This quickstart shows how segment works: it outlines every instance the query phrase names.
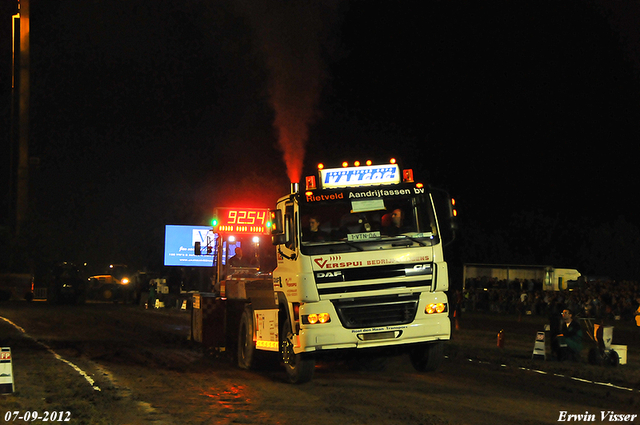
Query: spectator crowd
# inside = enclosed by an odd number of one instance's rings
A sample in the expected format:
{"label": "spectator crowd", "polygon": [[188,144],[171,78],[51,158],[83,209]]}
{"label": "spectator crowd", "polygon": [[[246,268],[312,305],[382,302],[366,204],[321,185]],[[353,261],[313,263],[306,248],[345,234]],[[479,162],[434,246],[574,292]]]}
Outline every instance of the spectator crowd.
{"label": "spectator crowd", "polygon": [[468,279],[462,292],[458,292],[454,299],[456,311],[487,312],[501,314],[507,314],[559,316],[563,309],[568,309],[575,313],[575,317],[592,318],[599,320],[611,320],[634,321],[634,315],[639,306],[640,294],[640,285],[636,282],[625,281],[621,282],[599,280],[582,282],[571,290],[555,291],[542,291],[542,282],[526,280],[522,281],[518,280],[508,282],[495,279],[488,281],[484,279]]}

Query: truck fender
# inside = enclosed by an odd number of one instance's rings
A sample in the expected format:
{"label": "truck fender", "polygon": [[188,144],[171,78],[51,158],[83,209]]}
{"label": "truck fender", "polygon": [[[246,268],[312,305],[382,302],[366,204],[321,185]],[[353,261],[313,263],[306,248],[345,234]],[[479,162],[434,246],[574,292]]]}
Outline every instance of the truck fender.
{"label": "truck fender", "polygon": [[277,302],[279,310],[278,317],[278,328],[279,332],[282,332],[282,328],[284,324],[288,319],[290,324],[291,323],[295,334],[299,333],[299,323],[294,319],[293,308],[293,304],[289,302],[284,293],[283,292],[276,293],[277,298]]}

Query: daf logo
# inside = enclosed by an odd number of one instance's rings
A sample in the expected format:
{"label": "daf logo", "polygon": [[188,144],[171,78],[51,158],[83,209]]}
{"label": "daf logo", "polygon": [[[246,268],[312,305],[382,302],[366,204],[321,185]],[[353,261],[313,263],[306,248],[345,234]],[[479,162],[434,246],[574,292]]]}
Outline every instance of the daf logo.
{"label": "daf logo", "polygon": [[335,271],[331,272],[320,272],[316,273],[317,278],[324,278],[333,277],[337,277],[342,275],[342,272],[340,271]]}
{"label": "daf logo", "polygon": [[345,278],[341,270],[333,270],[331,271],[319,271],[315,272],[315,278],[318,283],[344,282]]}

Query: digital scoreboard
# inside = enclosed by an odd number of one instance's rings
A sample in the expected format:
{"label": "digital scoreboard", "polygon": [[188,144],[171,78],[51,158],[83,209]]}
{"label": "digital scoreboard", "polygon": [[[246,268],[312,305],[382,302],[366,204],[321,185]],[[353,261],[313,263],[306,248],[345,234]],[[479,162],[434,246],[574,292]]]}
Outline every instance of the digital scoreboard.
{"label": "digital scoreboard", "polygon": [[218,233],[251,234],[262,234],[266,235],[270,234],[270,213],[269,209],[239,208],[216,208],[214,211],[215,222],[214,227],[214,231]]}

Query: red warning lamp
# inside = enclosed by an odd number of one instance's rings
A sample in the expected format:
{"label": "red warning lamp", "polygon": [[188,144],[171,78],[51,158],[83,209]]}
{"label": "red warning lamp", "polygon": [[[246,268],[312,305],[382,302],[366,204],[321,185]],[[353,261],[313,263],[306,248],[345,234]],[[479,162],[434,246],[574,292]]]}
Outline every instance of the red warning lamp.
{"label": "red warning lamp", "polygon": [[306,176],[306,190],[313,190],[317,189],[315,176]]}

